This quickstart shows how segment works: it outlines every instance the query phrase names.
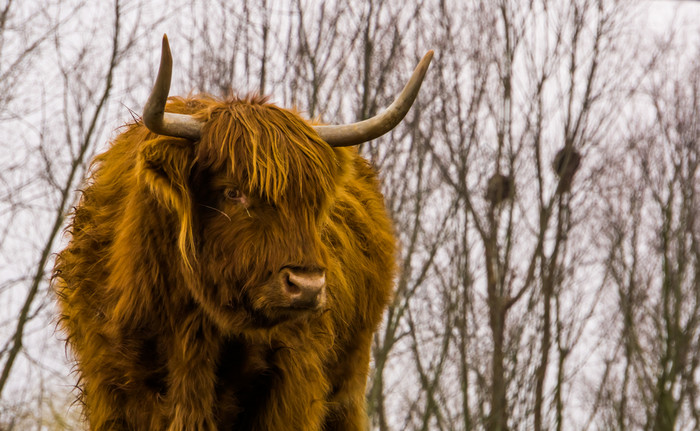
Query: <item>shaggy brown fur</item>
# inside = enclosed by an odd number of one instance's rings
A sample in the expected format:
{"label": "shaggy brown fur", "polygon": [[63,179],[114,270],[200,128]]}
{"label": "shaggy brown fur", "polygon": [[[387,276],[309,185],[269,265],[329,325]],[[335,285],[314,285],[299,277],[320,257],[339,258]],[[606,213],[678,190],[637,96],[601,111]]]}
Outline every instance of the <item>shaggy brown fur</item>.
{"label": "shaggy brown fur", "polygon": [[[300,116],[255,98],[221,101],[203,97],[189,100],[170,98],[167,111],[192,114],[206,123],[200,142],[154,135],[141,123],[131,124],[94,163],[91,175],[68,229],[71,244],[58,255],[53,279],[62,314],[60,324],[76,357],[84,412],[92,430],[358,430],[366,428],[364,398],[371,339],[391,294],[395,242],[374,172],[354,149],[329,147]],[[325,308],[313,311],[284,308],[274,276],[285,267],[325,270],[327,283]]]}

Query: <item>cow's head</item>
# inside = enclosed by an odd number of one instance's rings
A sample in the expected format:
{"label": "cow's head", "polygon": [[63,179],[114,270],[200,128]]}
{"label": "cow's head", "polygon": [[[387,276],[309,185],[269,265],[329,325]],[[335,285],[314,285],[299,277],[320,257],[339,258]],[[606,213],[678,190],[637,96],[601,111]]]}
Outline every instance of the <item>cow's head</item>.
{"label": "cow's head", "polygon": [[140,150],[139,169],[141,177],[162,204],[178,215],[179,224],[179,246],[185,271],[192,277],[191,290],[196,299],[223,328],[272,326],[282,321],[321,312],[325,306],[329,251],[322,240],[323,230],[327,225],[334,200],[352,173],[352,150],[343,148],[373,139],[389,131],[401,121],[415,99],[433,52],[427,54],[398,98],[383,114],[358,123],[336,126],[312,126],[296,113],[267,103],[263,98],[234,99],[222,102],[204,98],[193,100],[171,99],[165,114],[172,68],[172,60],[167,40],[164,36],[160,70],[143,115],[143,121],[147,128],[159,136],[144,143]]}

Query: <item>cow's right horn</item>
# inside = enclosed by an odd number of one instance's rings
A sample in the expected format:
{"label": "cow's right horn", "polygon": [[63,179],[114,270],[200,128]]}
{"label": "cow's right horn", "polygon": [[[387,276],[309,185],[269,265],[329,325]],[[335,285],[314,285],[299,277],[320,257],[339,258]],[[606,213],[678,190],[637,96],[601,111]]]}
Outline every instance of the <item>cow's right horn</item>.
{"label": "cow's right horn", "polygon": [[356,123],[340,125],[323,125],[314,127],[319,136],[332,147],[339,147],[356,145],[379,137],[393,129],[405,116],[416,98],[426,72],[433,56],[433,51],[429,50],[423,57],[400,94],[390,106],[383,112],[371,118]]}
{"label": "cow's right horn", "polygon": [[176,137],[180,137],[194,140],[198,140],[201,136],[201,130],[202,124],[191,116],[180,114],[164,112],[169,92],[172,72],[172,58],[167,36],[163,35],[161,61],[156,81],[144,109],[143,118],[144,123],[149,130],[157,134]]}

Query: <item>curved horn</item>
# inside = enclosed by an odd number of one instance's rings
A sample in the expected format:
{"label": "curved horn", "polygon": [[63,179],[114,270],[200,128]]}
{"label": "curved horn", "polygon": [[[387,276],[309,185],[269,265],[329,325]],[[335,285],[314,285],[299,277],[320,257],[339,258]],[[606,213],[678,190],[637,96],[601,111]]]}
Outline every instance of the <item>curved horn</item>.
{"label": "curved horn", "polygon": [[313,126],[321,138],[333,147],[339,147],[356,145],[379,137],[391,130],[402,120],[412,105],[417,95],[433,55],[433,51],[429,50],[423,57],[414,71],[410,79],[394,102],[383,112],[371,118],[355,123],[343,125],[333,125]]}
{"label": "curved horn", "polygon": [[202,124],[191,116],[187,115],[164,112],[169,92],[172,72],[172,58],[167,36],[163,35],[161,61],[156,81],[144,108],[143,119],[144,123],[149,130],[157,134],[185,138],[193,140],[198,140],[201,136],[201,130]]}

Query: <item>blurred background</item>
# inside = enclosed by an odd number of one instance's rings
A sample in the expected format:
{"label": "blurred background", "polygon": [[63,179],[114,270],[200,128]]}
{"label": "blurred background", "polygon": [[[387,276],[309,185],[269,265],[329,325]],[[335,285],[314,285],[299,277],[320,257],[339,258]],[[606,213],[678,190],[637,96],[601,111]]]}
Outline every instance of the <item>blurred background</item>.
{"label": "blurred background", "polygon": [[0,0],[0,430],[82,430],[69,352],[56,329],[56,311],[49,283],[54,253],[65,246],[64,225],[94,155],[104,150],[125,124],[139,117],[157,70],[162,34],[169,35],[175,63],[171,95],[267,93],[276,105],[299,108],[306,117],[329,123],[351,122],[374,115],[395,98],[423,53],[432,48],[436,54],[418,99],[406,119],[393,133],[362,146],[361,151],[380,170],[384,193],[400,242],[395,298],[374,341],[367,401],[373,430],[698,430],[700,419],[700,1],[601,0],[289,0]]}

